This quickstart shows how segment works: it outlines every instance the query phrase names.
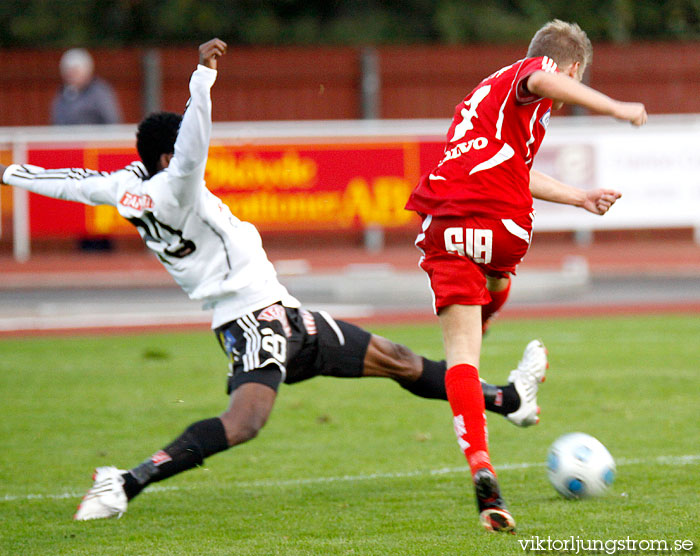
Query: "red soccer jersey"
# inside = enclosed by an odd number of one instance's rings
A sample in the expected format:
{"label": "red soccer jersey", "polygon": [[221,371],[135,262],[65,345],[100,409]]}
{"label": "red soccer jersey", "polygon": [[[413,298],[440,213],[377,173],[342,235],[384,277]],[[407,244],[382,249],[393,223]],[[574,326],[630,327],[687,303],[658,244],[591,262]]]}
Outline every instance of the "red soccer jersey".
{"label": "red soccer jersey", "polygon": [[551,99],[535,97],[523,85],[524,79],[536,71],[557,72],[555,61],[545,57],[523,59],[494,73],[485,79],[456,107],[442,161],[428,174],[423,176],[409,198],[406,209],[437,216],[448,215],[475,215],[502,218],[517,217],[532,211],[532,198],[529,188],[529,173],[533,159],[539,148],[548,124],[552,105]]}

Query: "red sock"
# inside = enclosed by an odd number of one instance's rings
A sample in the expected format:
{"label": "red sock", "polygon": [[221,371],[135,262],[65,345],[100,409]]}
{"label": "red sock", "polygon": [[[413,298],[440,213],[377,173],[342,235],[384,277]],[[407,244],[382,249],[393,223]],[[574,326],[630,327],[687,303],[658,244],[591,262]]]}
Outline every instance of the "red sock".
{"label": "red sock", "polygon": [[510,279],[507,286],[504,290],[494,292],[490,291],[491,301],[487,304],[482,306],[482,332],[487,329],[489,320],[503,307],[509,295],[512,281]]}
{"label": "red sock", "polygon": [[454,417],[455,432],[461,449],[465,455],[470,467],[472,475],[479,469],[485,467],[495,473],[491,464],[488,452],[485,410],[482,389],[477,369],[471,365],[461,364],[454,366],[447,370],[445,377],[445,382],[448,400],[451,406]]}

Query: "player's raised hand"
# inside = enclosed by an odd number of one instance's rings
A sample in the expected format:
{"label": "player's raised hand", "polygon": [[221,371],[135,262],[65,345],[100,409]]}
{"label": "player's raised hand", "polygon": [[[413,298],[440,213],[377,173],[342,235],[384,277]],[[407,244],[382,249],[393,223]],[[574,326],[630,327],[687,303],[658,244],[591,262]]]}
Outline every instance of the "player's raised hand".
{"label": "player's raised hand", "polygon": [[228,45],[223,41],[217,38],[215,38],[206,42],[199,46],[199,64],[203,65],[212,69],[217,69],[217,58],[225,54]]}
{"label": "player's raised hand", "polygon": [[604,215],[617,200],[621,197],[621,193],[614,190],[606,189],[595,189],[586,192],[586,200],[582,206],[582,207],[588,211],[598,215]]}
{"label": "player's raised hand", "polygon": [[614,116],[619,119],[627,121],[636,126],[643,126],[647,121],[647,113],[644,104],[633,102],[618,102],[617,105]]}

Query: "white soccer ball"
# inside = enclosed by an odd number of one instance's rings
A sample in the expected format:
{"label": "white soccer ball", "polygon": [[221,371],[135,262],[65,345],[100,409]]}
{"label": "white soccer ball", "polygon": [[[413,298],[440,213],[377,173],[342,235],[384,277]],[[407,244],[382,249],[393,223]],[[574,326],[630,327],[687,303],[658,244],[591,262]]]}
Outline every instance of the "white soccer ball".
{"label": "white soccer ball", "polygon": [[557,492],[566,498],[582,498],[599,496],[607,490],[614,480],[616,468],[614,459],[604,445],[594,437],[584,433],[576,432],[561,436],[550,447],[547,459],[547,467],[549,480]]}

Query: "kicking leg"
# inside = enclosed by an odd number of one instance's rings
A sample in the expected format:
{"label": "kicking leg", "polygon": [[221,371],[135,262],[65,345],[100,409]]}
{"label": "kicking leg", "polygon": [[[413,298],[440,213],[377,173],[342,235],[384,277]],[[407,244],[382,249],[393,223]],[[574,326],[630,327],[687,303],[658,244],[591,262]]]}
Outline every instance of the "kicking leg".
{"label": "kicking leg", "polygon": [[510,276],[500,277],[486,276],[486,287],[491,297],[491,301],[487,304],[482,306],[482,334],[485,333],[489,326],[491,320],[504,305],[508,298],[511,287],[511,281]]}

